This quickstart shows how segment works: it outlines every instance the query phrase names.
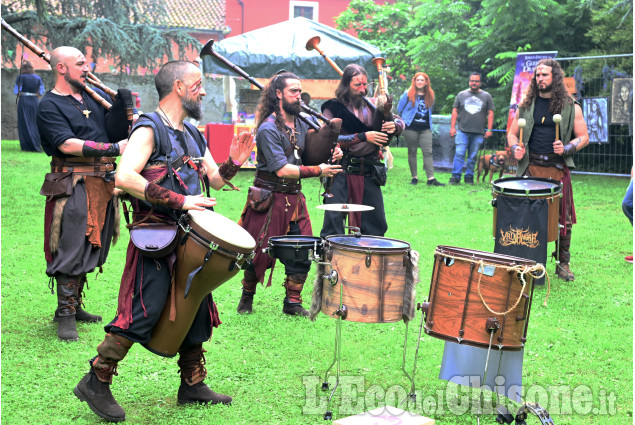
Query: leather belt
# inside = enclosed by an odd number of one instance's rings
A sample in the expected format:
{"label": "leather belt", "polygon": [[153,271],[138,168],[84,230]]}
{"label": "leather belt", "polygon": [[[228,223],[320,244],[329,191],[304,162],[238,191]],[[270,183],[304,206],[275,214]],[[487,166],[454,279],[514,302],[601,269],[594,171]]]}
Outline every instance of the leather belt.
{"label": "leather belt", "polygon": [[345,172],[349,174],[366,175],[371,175],[372,173],[373,166],[377,165],[382,164],[378,157],[374,156],[363,157],[347,156],[345,155],[342,159],[342,168]]}
{"label": "leather belt", "polygon": [[286,193],[292,193],[294,194],[301,190],[301,183],[299,179],[280,178],[273,173],[270,173],[265,171],[257,170],[254,181],[254,186],[275,192]]}
{"label": "leather belt", "polygon": [[92,158],[76,157],[64,159],[53,157],[51,164],[51,172],[70,172],[85,175],[101,177],[105,177],[107,173],[112,173],[116,169],[115,158],[113,157],[98,157]]}
{"label": "leather belt", "polygon": [[70,163],[93,164],[108,164],[115,163],[117,157],[87,157],[71,156],[73,157],[62,158],[56,157],[52,157],[51,165],[62,163],[66,164]]}
{"label": "leather belt", "polygon": [[545,167],[555,167],[562,168],[562,164],[564,163],[564,159],[560,155],[553,153],[533,153],[529,153],[530,164]]}

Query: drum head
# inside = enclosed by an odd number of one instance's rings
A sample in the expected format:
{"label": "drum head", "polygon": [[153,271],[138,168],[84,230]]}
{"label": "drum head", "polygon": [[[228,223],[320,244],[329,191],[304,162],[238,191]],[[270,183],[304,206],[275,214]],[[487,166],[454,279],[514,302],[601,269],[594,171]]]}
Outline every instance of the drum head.
{"label": "drum head", "polygon": [[298,246],[302,247],[306,246],[312,248],[316,242],[321,245],[321,237],[298,235],[287,235],[285,236],[277,236],[269,238],[269,244],[273,246],[288,246],[293,247]]}
{"label": "drum head", "polygon": [[445,255],[471,261],[477,261],[482,260],[487,263],[499,264],[504,266],[519,265],[523,265],[532,266],[536,264],[536,262],[532,260],[497,253],[493,253],[469,249],[447,246],[437,246],[437,250],[441,255]]}
{"label": "drum head", "polygon": [[244,229],[236,223],[220,214],[209,210],[189,210],[188,214],[191,220],[201,227],[216,239],[247,251],[253,251],[256,244],[252,236]]}
{"label": "drum head", "polygon": [[561,192],[561,187],[560,182],[552,179],[528,177],[511,177],[509,178],[497,179],[492,184],[493,188],[493,192],[506,195],[531,195],[535,196],[542,195],[556,194]]}
{"label": "drum head", "polygon": [[339,235],[335,235],[324,238],[328,242],[335,246],[338,246],[344,249],[361,250],[365,251],[370,250],[374,251],[401,250],[406,250],[410,248],[410,244],[406,242],[399,240],[373,236]]}

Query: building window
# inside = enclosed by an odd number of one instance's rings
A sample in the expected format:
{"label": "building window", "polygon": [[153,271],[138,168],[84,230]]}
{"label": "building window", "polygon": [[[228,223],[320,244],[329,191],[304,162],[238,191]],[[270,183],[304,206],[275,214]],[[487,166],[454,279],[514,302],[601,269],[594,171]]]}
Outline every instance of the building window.
{"label": "building window", "polygon": [[319,2],[315,1],[289,1],[289,19],[292,19],[296,17],[304,17],[313,20],[318,21],[319,11]]}

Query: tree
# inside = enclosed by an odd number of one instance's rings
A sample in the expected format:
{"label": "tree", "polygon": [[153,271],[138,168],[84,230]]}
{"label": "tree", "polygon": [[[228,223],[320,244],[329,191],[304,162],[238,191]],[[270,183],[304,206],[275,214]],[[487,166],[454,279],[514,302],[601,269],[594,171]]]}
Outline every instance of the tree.
{"label": "tree", "polygon": [[[186,49],[199,48],[199,42],[184,31],[166,28],[161,24],[167,21],[167,13],[162,3],[149,0],[18,0],[9,2],[3,0],[2,9],[2,18],[19,32],[45,50],[51,50],[57,46],[68,45],[75,47],[84,52],[88,46],[92,47],[93,57],[104,57],[113,59],[120,69],[127,67],[134,71],[137,67],[148,67],[153,68],[163,63],[163,57],[173,60],[172,41],[178,46],[179,58],[185,58]],[[18,41],[3,30],[2,35],[2,55],[16,64],[16,58],[9,55],[9,51],[15,51]]]}
{"label": "tree", "polygon": [[479,71],[483,74],[484,88],[492,94],[497,110],[496,117],[499,128],[506,121],[517,51],[558,51],[560,56],[581,56],[599,51],[606,53],[624,53],[632,50],[632,0],[477,0],[399,0],[380,6],[369,0],[353,0],[337,21],[339,29],[354,29],[360,37],[378,46],[388,54],[387,60],[396,74],[403,73],[409,82],[415,70],[422,70],[430,76],[432,86],[436,93],[436,111],[449,114],[455,94],[467,88],[467,78],[471,71]]}

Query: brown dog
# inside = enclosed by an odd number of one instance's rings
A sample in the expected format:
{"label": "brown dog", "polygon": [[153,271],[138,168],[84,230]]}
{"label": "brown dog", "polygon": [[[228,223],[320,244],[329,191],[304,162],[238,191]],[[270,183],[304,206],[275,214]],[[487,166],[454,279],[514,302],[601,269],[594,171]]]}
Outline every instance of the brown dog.
{"label": "brown dog", "polygon": [[499,171],[499,178],[502,178],[505,163],[509,156],[508,151],[495,151],[495,153],[481,156],[478,161],[477,183],[480,179],[481,173],[483,173],[482,183],[484,182],[487,174],[489,174],[489,183],[491,183],[493,175],[495,172]]}

